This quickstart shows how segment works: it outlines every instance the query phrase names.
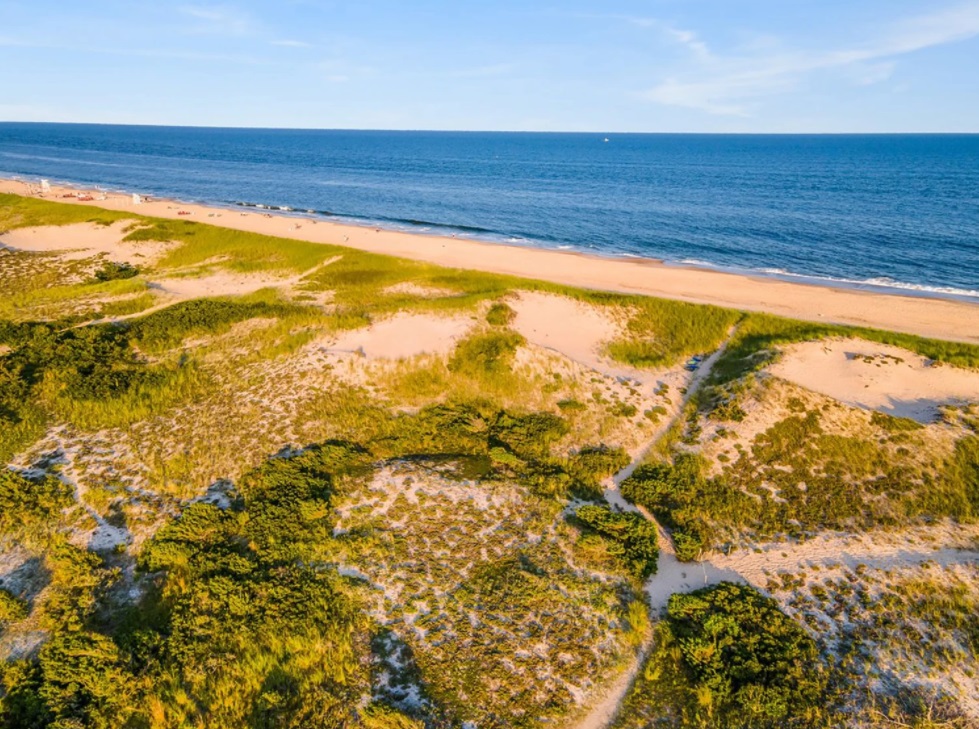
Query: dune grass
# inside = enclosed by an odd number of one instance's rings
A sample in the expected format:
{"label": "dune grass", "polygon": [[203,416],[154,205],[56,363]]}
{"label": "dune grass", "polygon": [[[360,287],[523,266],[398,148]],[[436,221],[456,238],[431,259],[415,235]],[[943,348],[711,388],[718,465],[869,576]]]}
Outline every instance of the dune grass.
{"label": "dune grass", "polygon": [[98,208],[68,204],[10,194],[0,194],[0,231],[7,231],[19,228],[51,225],[60,226],[89,222],[101,225],[108,225],[121,220],[130,220],[141,217],[129,213],[119,212]]}
{"label": "dune grass", "polygon": [[156,264],[156,269],[171,269],[192,267],[208,262],[242,273],[275,270],[283,270],[298,273],[308,270],[343,251],[337,247],[223,228],[198,222],[140,218],[123,240],[129,242],[152,241],[176,241],[183,244],[168,251]]}

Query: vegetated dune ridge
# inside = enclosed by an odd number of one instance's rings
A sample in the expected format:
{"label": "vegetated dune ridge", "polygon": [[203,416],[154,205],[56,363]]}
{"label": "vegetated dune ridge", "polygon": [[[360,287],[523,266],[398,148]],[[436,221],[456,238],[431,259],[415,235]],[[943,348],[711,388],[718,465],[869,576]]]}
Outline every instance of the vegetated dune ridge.
{"label": "vegetated dune ridge", "polygon": [[[286,692],[269,698],[253,670],[269,670],[332,718],[343,709],[315,702],[342,695],[366,727],[414,727],[417,720],[486,726],[602,726],[644,721],[636,702],[668,716],[679,710],[649,677],[665,675],[640,598],[656,621],[672,595],[727,581],[744,582],[766,594],[844,667],[847,684],[887,696],[897,688],[926,688],[977,717],[974,659],[964,647],[970,624],[952,622],[978,598],[967,586],[976,558],[968,481],[976,463],[977,397],[970,397],[979,349],[636,297],[606,295],[290,242],[283,251],[259,241],[177,227],[174,241],[122,240],[124,224],[17,227],[0,240],[14,252],[0,252],[0,317],[16,324],[1,330],[19,388],[0,415],[16,426],[0,433],[0,449],[22,481],[0,486],[51,495],[28,511],[31,528],[72,545],[46,551],[3,518],[2,586],[25,604],[4,605],[0,651],[8,659],[39,657],[44,693],[59,718],[72,719],[80,704],[119,724],[122,696],[143,697],[174,726],[207,716],[216,725],[247,725],[256,712],[297,712]],[[351,595],[372,624],[336,623],[375,668],[343,662],[344,681],[301,669],[322,662],[330,642],[300,621],[276,623],[266,597],[317,607],[303,564],[335,567],[344,584],[316,584],[332,596]],[[89,559],[121,569],[116,575],[86,567],[117,597],[153,599],[152,580],[162,580],[167,609],[188,622],[115,638],[128,652],[117,659],[83,611],[98,586],[70,565]],[[651,533],[660,548],[658,573],[646,575],[649,532],[611,516],[607,531],[573,519],[578,506],[605,502],[665,525]],[[115,704],[95,679],[83,685],[89,704],[68,699],[54,669],[75,654],[125,688]],[[125,671],[146,661],[152,639],[193,660],[163,666],[148,694]],[[219,604],[229,590],[248,595],[256,610],[208,624],[201,606]],[[805,365],[821,357],[840,370],[831,382]],[[202,672],[212,642],[233,657]],[[702,471],[670,482],[692,456]],[[317,625],[346,618],[340,602]],[[92,327],[88,323],[122,320],[128,327]],[[197,704],[190,710],[173,697],[190,694]],[[673,463],[674,475],[647,469]],[[206,623],[215,631],[186,637]],[[854,653],[854,639],[874,651]]]}
{"label": "vegetated dune ridge", "polygon": [[[287,238],[340,245],[442,265],[545,280],[580,287],[664,297],[775,314],[798,319],[872,327],[942,339],[979,342],[979,304],[815,286],[692,268],[667,266],[651,260],[616,260],[571,253],[373,229],[268,212],[247,212],[157,199],[134,207],[130,196],[109,193],[104,200],[82,202],[62,196],[80,191],[54,186],[48,196],[52,200],[164,218],[183,219]],[[29,187],[20,181],[0,181],[0,192],[25,195]]]}

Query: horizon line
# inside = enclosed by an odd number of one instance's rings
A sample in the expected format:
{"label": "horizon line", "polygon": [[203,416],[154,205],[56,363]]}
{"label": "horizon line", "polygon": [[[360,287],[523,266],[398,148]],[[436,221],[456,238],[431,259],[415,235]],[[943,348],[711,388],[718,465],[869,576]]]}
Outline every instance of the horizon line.
{"label": "horizon line", "polygon": [[794,132],[776,131],[745,131],[715,132],[693,131],[670,131],[558,130],[484,129],[391,128],[375,127],[305,127],[198,124],[171,124],[104,122],[80,122],[17,120],[0,120],[0,125],[22,124],[27,125],[48,125],[190,129],[268,131],[351,132],[430,133],[481,134],[541,134],[647,135],[726,136],[979,136],[979,131],[798,131]]}

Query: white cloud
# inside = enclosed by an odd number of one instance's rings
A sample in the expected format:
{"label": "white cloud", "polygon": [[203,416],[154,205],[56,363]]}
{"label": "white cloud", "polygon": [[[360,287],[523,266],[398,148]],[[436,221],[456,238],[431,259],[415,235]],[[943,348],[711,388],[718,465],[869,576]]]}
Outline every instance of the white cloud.
{"label": "white cloud", "polygon": [[279,40],[271,41],[271,45],[283,47],[300,48],[307,48],[311,47],[311,44],[303,41],[288,39]]}
{"label": "white cloud", "polygon": [[180,13],[199,22],[189,30],[194,33],[240,36],[251,35],[256,32],[256,25],[249,15],[235,8],[227,6],[212,6],[187,5],[177,8]]}
{"label": "white cloud", "polygon": [[643,98],[662,104],[695,109],[718,115],[749,116],[753,106],[759,99],[791,90],[812,73],[834,71],[854,84],[871,85],[891,78],[899,56],[979,36],[979,1],[972,1],[931,14],[902,20],[892,24],[880,37],[850,48],[822,51],[779,51],[774,48],[755,55],[718,57],[692,33],[667,27],[671,37],[695,51],[699,61],[698,67],[691,72],[666,79],[642,94]]}

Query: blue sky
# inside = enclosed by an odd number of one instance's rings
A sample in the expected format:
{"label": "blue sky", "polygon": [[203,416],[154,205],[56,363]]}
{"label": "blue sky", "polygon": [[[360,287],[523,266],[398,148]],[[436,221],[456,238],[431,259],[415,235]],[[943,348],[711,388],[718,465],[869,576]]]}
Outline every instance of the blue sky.
{"label": "blue sky", "polygon": [[0,120],[335,128],[739,132],[979,131],[979,0],[647,0],[643,2],[419,0],[177,2],[5,0],[0,4]]}

